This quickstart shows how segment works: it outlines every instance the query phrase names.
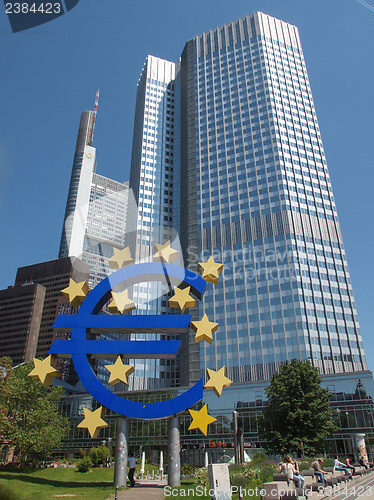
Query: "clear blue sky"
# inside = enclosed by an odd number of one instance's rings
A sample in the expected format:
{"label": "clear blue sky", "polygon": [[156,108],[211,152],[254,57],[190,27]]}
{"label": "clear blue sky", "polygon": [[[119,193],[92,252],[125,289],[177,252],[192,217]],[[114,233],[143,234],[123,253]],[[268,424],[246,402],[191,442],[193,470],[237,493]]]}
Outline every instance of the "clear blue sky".
{"label": "clear blue sky", "polygon": [[1,289],[13,283],[17,267],[52,259],[57,257],[79,119],[82,111],[93,107],[96,89],[102,89],[94,140],[98,156],[98,172],[118,180],[127,180],[129,176],[136,84],[147,53],[177,62],[186,41],[197,34],[258,10],[298,26],[307,66],[339,214],[369,365],[374,370],[373,301],[373,153],[373,87],[374,75],[373,56],[374,12],[357,0],[173,0],[80,0],[78,6],[62,17],[38,28],[13,34],[6,16],[0,7],[1,116],[0,127]]}

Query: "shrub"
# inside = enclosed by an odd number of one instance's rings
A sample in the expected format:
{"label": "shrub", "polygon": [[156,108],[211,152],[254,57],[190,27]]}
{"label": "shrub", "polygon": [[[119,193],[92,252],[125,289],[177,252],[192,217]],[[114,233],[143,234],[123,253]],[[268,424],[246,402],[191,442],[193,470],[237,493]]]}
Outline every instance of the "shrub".
{"label": "shrub", "polygon": [[91,460],[91,462],[93,466],[97,466],[100,464],[104,464],[106,461],[107,456],[111,456],[109,450],[106,446],[102,445],[98,447],[92,447],[89,452],[89,456]]}
{"label": "shrub", "polygon": [[90,459],[93,466],[97,466],[99,463],[98,448],[94,447],[92,448],[91,448],[88,455]]}
{"label": "shrub", "polygon": [[194,474],[194,473],[198,468],[197,466],[190,464],[183,464],[181,467],[181,474],[186,475],[190,475]]}
{"label": "shrub", "polygon": [[263,452],[259,452],[255,453],[252,459],[251,463],[254,464],[259,464],[259,463],[267,461],[267,455]]}
{"label": "shrub", "polygon": [[205,486],[209,486],[208,469],[204,467],[203,467],[196,469],[193,476],[199,485]]}
{"label": "shrub", "polygon": [[84,457],[86,458],[79,459],[76,464],[77,466],[76,470],[79,472],[87,472],[89,471],[92,464],[91,463],[91,459],[88,457]]}
{"label": "shrub", "polygon": [[278,465],[273,462],[266,462],[262,464],[261,469],[261,479],[262,483],[269,482],[273,481],[273,475],[274,473],[278,473],[279,471]]}
{"label": "shrub", "polygon": [[239,488],[246,488],[248,484],[248,478],[239,475],[235,475],[230,478],[231,487],[232,486]]}

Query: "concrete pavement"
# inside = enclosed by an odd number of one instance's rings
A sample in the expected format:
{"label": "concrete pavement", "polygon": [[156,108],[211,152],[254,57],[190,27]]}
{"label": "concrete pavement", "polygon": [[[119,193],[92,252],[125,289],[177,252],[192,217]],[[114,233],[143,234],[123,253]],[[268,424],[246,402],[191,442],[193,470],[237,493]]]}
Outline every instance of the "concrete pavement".
{"label": "concrete pavement", "polygon": [[[164,488],[168,483],[165,481],[136,481],[136,485],[132,488],[128,488],[127,490],[121,491],[118,492],[118,500],[142,500],[146,498],[148,500],[160,500],[164,499]],[[115,494],[113,494],[108,500],[114,500]]]}

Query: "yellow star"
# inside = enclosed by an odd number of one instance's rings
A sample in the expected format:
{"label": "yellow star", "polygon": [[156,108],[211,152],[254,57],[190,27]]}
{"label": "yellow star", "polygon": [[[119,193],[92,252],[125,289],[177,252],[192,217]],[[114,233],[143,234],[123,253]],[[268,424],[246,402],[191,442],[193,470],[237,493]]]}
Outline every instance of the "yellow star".
{"label": "yellow star", "polygon": [[113,386],[120,382],[122,382],[128,386],[128,381],[127,377],[133,373],[136,369],[131,365],[124,365],[119,355],[115,363],[111,365],[104,365],[106,369],[110,371],[109,385]]}
{"label": "yellow star", "polygon": [[203,340],[204,340],[211,344],[213,339],[213,333],[217,330],[219,323],[210,322],[206,314],[205,313],[201,321],[192,321],[191,324],[192,329],[196,332],[195,339],[195,344]]}
{"label": "yellow star", "polygon": [[30,372],[28,376],[34,379],[39,379],[42,384],[48,387],[53,379],[62,374],[55,369],[56,358],[50,355],[43,360],[39,360],[33,357],[34,365],[34,369]]}
{"label": "yellow star", "polygon": [[190,414],[193,420],[188,429],[188,430],[199,429],[206,437],[207,433],[207,426],[211,423],[215,422],[217,419],[208,415],[207,410],[207,404],[205,404],[200,411],[196,411],[189,409]]}
{"label": "yellow star", "polygon": [[200,272],[201,273],[203,278],[207,281],[214,282],[212,283],[217,284],[219,276],[219,274],[221,274],[223,268],[223,264],[214,262],[213,258],[214,257],[210,256],[207,262],[198,263],[198,267]]}
{"label": "yellow star", "polygon": [[132,263],[133,261],[130,251],[129,247],[127,247],[121,250],[120,250],[116,248],[113,248],[113,255],[108,261],[109,264],[112,269],[119,269],[124,267]]}
{"label": "yellow star", "polygon": [[88,429],[89,435],[90,433],[91,438],[96,439],[100,432],[101,428],[109,427],[109,425],[101,418],[105,416],[105,410],[102,406],[92,412],[84,407],[84,420],[76,427],[80,428],[84,428]]}
{"label": "yellow star", "polygon": [[121,315],[132,310],[136,309],[134,302],[128,298],[128,291],[126,290],[120,293],[111,292],[113,299],[108,307],[110,312],[114,313],[119,312]]}
{"label": "yellow star", "polygon": [[69,301],[73,307],[78,307],[84,300],[89,292],[89,288],[87,282],[82,282],[76,283],[73,279],[69,278],[69,286],[61,291],[61,292]]}
{"label": "yellow star", "polygon": [[179,308],[182,314],[186,308],[194,307],[195,301],[189,294],[191,286],[189,286],[183,289],[179,289],[178,287],[174,287],[174,292],[175,292],[174,296],[170,298],[168,302],[170,307]]}
{"label": "yellow star", "polygon": [[204,389],[213,389],[218,397],[221,395],[223,388],[231,386],[233,382],[225,376],[225,367],[223,367],[217,371],[212,370],[207,368],[207,372],[209,377],[209,381],[204,385]]}
{"label": "yellow star", "polygon": [[154,256],[152,260],[159,262],[163,262],[170,263],[178,259],[178,251],[171,248],[170,240],[163,245],[159,244],[155,244],[157,251]]}

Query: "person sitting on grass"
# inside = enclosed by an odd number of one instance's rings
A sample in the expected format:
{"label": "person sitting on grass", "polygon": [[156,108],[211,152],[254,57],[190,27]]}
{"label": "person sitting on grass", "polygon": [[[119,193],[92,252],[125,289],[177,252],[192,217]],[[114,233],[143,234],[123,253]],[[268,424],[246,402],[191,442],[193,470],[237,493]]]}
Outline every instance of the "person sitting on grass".
{"label": "person sitting on grass", "polygon": [[321,482],[325,486],[326,486],[326,482],[325,477],[326,472],[322,469],[323,460],[324,459],[320,458],[315,461],[311,463],[311,468],[313,469],[315,477],[317,478],[317,482]]}

